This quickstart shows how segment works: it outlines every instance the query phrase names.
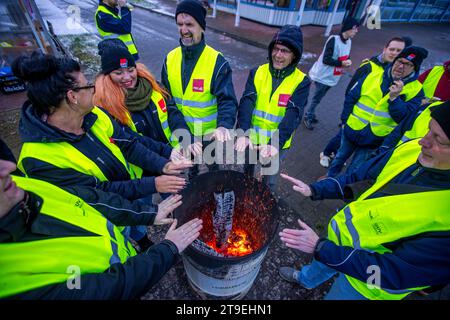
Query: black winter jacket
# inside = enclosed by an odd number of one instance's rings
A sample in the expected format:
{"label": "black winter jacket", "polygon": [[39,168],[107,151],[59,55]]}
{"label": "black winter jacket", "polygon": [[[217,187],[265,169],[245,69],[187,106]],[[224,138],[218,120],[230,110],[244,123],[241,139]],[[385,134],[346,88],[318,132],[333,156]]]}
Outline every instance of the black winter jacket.
{"label": "black winter jacket", "polygon": [[[108,179],[108,181],[101,182],[96,177],[81,173],[73,169],[61,169],[49,163],[31,157],[22,159],[22,164],[26,174],[30,177],[46,181],[61,187],[76,185],[81,186],[93,187],[104,191],[117,193],[130,200],[141,198],[156,192],[154,177],[147,177],[131,180],[129,174],[117,158],[111,153],[109,149],[100,142],[90,130],[98,117],[92,113],[87,114],[82,125],[86,133],[81,135],[71,134],[50,125],[43,121],[36,113],[31,103],[27,101],[22,108],[22,114],[19,127],[20,134],[23,142],[68,142],[74,146],[88,158],[93,159]],[[111,138],[121,150],[126,160],[138,166],[147,171],[157,175],[161,174],[164,166],[169,160],[155,153],[142,143],[142,137],[130,130],[126,130],[110,117],[114,128],[114,132]],[[155,141],[154,146],[158,145]]]}

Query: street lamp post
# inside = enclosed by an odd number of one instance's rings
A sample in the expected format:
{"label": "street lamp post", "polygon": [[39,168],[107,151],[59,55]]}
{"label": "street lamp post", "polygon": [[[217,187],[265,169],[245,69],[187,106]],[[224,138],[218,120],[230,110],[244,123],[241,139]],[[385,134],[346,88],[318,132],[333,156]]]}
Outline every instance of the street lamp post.
{"label": "street lamp post", "polygon": [[301,24],[302,17],[304,12],[304,8],[305,6],[306,0],[302,0],[300,6],[296,20],[296,26],[300,26]]}

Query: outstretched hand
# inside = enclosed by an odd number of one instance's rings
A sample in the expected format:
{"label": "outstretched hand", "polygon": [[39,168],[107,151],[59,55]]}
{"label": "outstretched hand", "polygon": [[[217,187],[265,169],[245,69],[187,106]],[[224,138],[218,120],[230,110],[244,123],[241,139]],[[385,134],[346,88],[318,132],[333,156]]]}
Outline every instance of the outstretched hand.
{"label": "outstretched hand", "polygon": [[309,226],[299,219],[298,218],[298,223],[301,229],[284,229],[279,233],[280,239],[286,246],[307,253],[313,253],[319,239],[319,237]]}
{"label": "outstretched hand", "polygon": [[183,196],[179,195],[171,195],[171,196],[160,202],[158,206],[158,212],[154,220],[154,225],[160,225],[169,224],[173,222],[173,218],[167,218],[170,213],[182,204],[181,197]]}
{"label": "outstretched hand", "polygon": [[307,197],[312,195],[312,192],[310,187],[302,181],[294,178],[288,175],[284,174],[280,174],[281,177],[293,183],[294,184],[293,189],[294,190],[298,192]]}
{"label": "outstretched hand", "polygon": [[200,231],[202,228],[202,220],[197,218],[191,220],[178,228],[176,228],[177,224],[177,219],[174,219],[174,221],[166,234],[165,239],[172,241],[178,249],[179,253],[180,253],[189,245],[200,235]]}

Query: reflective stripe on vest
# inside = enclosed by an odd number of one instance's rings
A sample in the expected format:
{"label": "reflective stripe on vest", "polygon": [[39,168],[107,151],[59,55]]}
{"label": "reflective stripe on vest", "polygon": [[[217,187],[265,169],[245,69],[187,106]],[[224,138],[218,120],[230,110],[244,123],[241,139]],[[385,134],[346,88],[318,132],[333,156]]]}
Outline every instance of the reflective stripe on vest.
{"label": "reflective stripe on vest", "polygon": [[[17,294],[52,284],[70,282],[74,277],[74,270],[82,275],[92,273],[102,273],[114,263],[125,263],[128,258],[136,255],[136,251],[123,237],[119,230],[97,211],[80,198],[46,182],[33,179],[13,176],[13,180],[20,188],[38,195],[43,200],[39,215],[52,217],[72,226],[86,231],[86,235],[61,237],[50,236],[44,239],[15,242],[6,242],[0,243],[0,298]],[[41,223],[38,217],[35,223]]]}
{"label": "reflective stripe on vest", "polygon": [[413,139],[420,138],[424,137],[427,133],[429,129],[429,123],[431,119],[431,112],[430,108],[439,105],[443,103],[442,101],[438,101],[429,105],[426,109],[421,112],[414,122],[412,128],[404,133],[404,134],[400,140],[397,145]]}
{"label": "reflective stripe on vest", "polygon": [[[374,185],[353,202],[337,213],[331,220],[328,226],[328,239],[339,245],[352,247],[356,249],[382,254],[392,252],[382,244],[427,232],[450,230],[450,225],[450,190],[422,192],[367,199],[404,170],[415,163],[421,150],[417,139],[403,144],[396,149],[378,177]],[[401,299],[413,291],[425,288],[407,288],[403,290],[393,290],[377,287],[369,288],[366,283],[350,276],[345,275],[352,286],[360,293],[368,299]]]}
{"label": "reflective stripe on vest", "polygon": [[100,35],[103,40],[108,39],[120,39],[127,47],[130,54],[136,54],[138,51],[133,40],[131,33],[129,34],[122,34],[122,35],[109,32],[102,30],[100,26],[98,25],[97,18],[99,12],[104,12],[102,13],[108,14],[112,16],[116,19],[121,19],[121,17],[108,10],[108,9],[101,5],[97,8],[95,15],[95,20],[97,29]]}
{"label": "reflective stripe on vest", "polygon": [[[359,100],[354,106],[352,112],[348,118],[347,123],[353,130],[358,131],[363,129],[369,124],[373,135],[380,137],[384,137],[393,131],[397,124],[392,118],[389,113],[388,106],[389,93],[383,96],[381,89],[381,84],[383,80],[383,68],[373,68],[371,72],[364,81],[361,90],[361,94]],[[405,101],[409,101],[417,95],[422,87],[419,81],[415,80],[405,85],[399,95],[405,95]]]}
{"label": "reflective stripe on vest", "polygon": [[[252,127],[250,133],[250,138],[253,144],[258,145],[268,143],[278,128],[285,115],[289,100],[296,88],[300,85],[306,75],[296,68],[295,71],[285,78],[271,96],[272,88],[272,77],[269,68],[269,64],[264,64],[259,67],[255,73],[254,82],[257,97],[252,117]],[[283,146],[283,150],[290,147],[293,135],[293,133]]]}
{"label": "reflective stripe on vest", "polygon": [[444,66],[434,66],[426,78],[423,84],[423,88],[425,96],[430,99],[434,97],[434,94],[438,84],[441,78],[445,71],[445,70]]}
{"label": "reflective stripe on vest", "polygon": [[[26,158],[34,158],[51,164],[59,168],[64,169],[70,168],[87,175],[94,176],[101,181],[107,181],[108,179],[103,173],[94,161],[86,156],[68,142],[25,142],[22,147],[18,162],[19,169],[25,174],[27,174],[23,166],[23,160]],[[119,148],[114,143],[110,141],[114,131],[113,125],[110,118],[98,107],[94,107],[91,112],[97,115],[97,119],[87,134],[93,133],[111,152],[122,164],[129,174],[131,179],[140,178],[143,170],[136,166],[132,166],[127,162]]]}
{"label": "reflective stripe on vest", "polygon": [[182,63],[182,51],[181,47],[177,47],[168,54],[166,63],[167,65],[167,73],[172,95],[178,107],[184,116],[187,124],[191,132],[194,136],[200,136],[211,132],[217,128],[217,100],[215,96],[211,94],[211,86],[213,73],[217,58],[220,53],[209,46],[206,45],[195,66],[185,92],[183,92],[181,69]]}

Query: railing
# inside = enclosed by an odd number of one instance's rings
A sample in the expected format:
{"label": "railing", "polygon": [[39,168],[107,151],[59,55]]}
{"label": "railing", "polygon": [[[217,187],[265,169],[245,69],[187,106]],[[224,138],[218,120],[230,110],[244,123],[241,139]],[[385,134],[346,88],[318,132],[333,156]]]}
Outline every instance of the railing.
{"label": "railing", "polygon": [[[240,16],[252,20],[274,26],[281,26],[287,24],[295,24],[298,13],[299,5],[302,0],[242,0],[240,7]],[[310,24],[326,26],[333,9],[336,0],[307,0],[302,19],[302,25]],[[234,13],[236,8],[236,0],[218,0],[216,5],[223,11]],[[348,0],[341,0],[338,11],[335,16],[334,24],[341,23],[345,13],[345,5]]]}

